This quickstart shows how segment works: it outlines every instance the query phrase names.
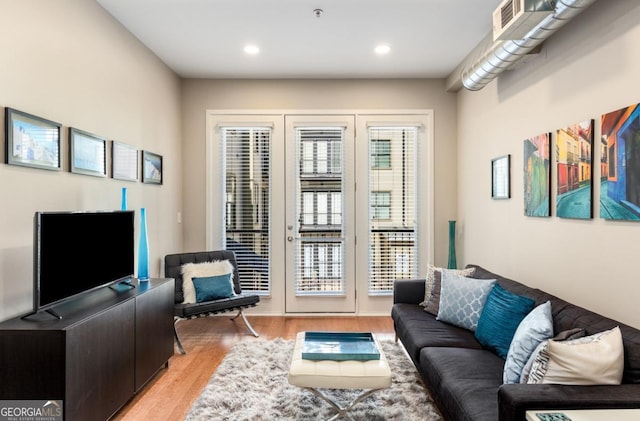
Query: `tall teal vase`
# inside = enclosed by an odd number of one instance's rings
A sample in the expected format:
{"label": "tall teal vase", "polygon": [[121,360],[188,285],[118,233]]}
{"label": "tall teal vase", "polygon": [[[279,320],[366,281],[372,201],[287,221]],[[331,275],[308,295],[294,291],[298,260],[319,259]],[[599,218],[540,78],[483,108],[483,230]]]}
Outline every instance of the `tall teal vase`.
{"label": "tall teal vase", "polygon": [[455,225],[457,221],[453,220],[449,222],[449,248],[448,263],[447,267],[450,269],[457,269],[456,253],[455,242]]}
{"label": "tall teal vase", "polygon": [[125,187],[122,188],[121,203],[121,210],[127,210],[127,188]]}
{"label": "tall teal vase", "polygon": [[140,233],[138,247],[138,279],[141,281],[147,281],[149,278],[149,245],[147,231],[147,226],[146,209],[141,207],[140,212]]}

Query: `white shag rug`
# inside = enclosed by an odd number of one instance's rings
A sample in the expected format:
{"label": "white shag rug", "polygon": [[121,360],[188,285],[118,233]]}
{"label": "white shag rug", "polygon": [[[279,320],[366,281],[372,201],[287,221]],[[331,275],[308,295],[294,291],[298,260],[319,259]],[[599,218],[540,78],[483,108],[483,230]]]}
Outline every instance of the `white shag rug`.
{"label": "white shag rug", "polygon": [[[309,391],[289,384],[287,378],[294,341],[279,339],[271,341],[247,341],[236,344],[223,360],[200,395],[195,401],[187,415],[186,420],[268,421],[273,420],[327,420],[337,413],[329,404]],[[357,404],[349,413],[353,420],[400,420],[443,421],[435,407],[414,366],[400,344],[392,341],[380,341],[392,371],[392,384],[390,388],[378,391]],[[361,390],[321,389],[343,407],[362,392]]]}

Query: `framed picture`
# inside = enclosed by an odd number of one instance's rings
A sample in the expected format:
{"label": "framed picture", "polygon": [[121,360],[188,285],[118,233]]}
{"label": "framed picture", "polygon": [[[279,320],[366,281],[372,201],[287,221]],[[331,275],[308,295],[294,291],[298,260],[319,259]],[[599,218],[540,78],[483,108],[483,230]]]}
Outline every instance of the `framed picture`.
{"label": "framed picture", "polygon": [[106,177],[106,140],[90,133],[74,128],[69,128],[70,158],[70,172],[101,177]]}
{"label": "framed picture", "polygon": [[556,216],[563,218],[582,219],[591,219],[593,215],[592,187],[593,168],[592,157],[594,120],[590,119],[557,130],[555,144],[556,193]]}
{"label": "framed picture", "polygon": [[112,143],[112,178],[127,181],[138,181],[138,149],[132,146],[114,141]]}
{"label": "framed picture", "polygon": [[546,133],[524,140],[523,144],[524,170],[524,207],[526,216],[543,217],[547,217],[551,215],[550,190],[551,171],[550,160],[550,145],[551,133]]}
{"label": "framed picture", "polygon": [[498,157],[491,160],[492,176],[491,174],[492,182],[491,195],[492,199],[510,199],[510,155],[506,155],[504,156]]}
{"label": "framed picture", "polygon": [[162,165],[162,156],[148,151],[142,151],[142,179],[143,183],[156,184],[162,184],[163,180],[162,172],[163,170]]}
{"label": "framed picture", "polygon": [[638,139],[640,139],[640,102],[626,107],[601,115],[600,160],[598,164],[600,165],[600,218],[608,220],[617,220],[640,221],[640,156],[638,152],[640,149]]}
{"label": "framed picture", "polygon": [[61,170],[60,146],[61,124],[7,107],[5,111],[5,160],[6,164],[53,170]]}

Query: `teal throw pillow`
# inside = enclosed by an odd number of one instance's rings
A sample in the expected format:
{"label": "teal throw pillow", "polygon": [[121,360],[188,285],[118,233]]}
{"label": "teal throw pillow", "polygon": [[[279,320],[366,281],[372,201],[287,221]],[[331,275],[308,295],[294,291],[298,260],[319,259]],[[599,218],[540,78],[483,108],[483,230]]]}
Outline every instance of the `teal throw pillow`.
{"label": "teal throw pillow", "polygon": [[509,348],[515,332],[521,322],[533,308],[536,302],[532,299],[524,296],[519,296],[504,289],[498,284],[496,284],[487,298],[485,305],[480,316],[475,334],[476,338],[484,348],[491,350],[504,359],[506,359]]}
{"label": "teal throw pillow", "polygon": [[440,303],[437,317],[436,319],[442,321],[473,331],[475,330],[483,308],[488,295],[495,283],[495,279],[478,279],[461,276],[447,271],[443,271],[442,275]]}
{"label": "teal throw pillow", "polygon": [[503,381],[505,384],[514,383],[519,383],[525,365],[532,354],[541,342],[553,337],[554,332],[551,305],[549,300],[535,308],[523,319],[516,330],[508,350],[503,373]]}
{"label": "teal throw pillow", "polygon": [[203,302],[232,297],[233,293],[232,273],[220,275],[207,277],[196,277],[192,278],[196,293],[196,302]]}

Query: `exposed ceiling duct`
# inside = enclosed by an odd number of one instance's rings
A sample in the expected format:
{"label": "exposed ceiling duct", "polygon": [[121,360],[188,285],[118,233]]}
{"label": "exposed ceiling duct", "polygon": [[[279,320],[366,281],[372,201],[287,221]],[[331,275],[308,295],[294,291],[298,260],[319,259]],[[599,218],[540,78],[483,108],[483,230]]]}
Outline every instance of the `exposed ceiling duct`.
{"label": "exposed ceiling duct", "polygon": [[484,87],[501,73],[506,70],[533,50],[579,13],[597,0],[556,0],[555,11],[546,17],[523,38],[515,40],[493,40],[493,33],[488,34],[485,38],[446,79],[446,87],[448,91],[457,91],[463,87],[469,90],[476,91]]}

